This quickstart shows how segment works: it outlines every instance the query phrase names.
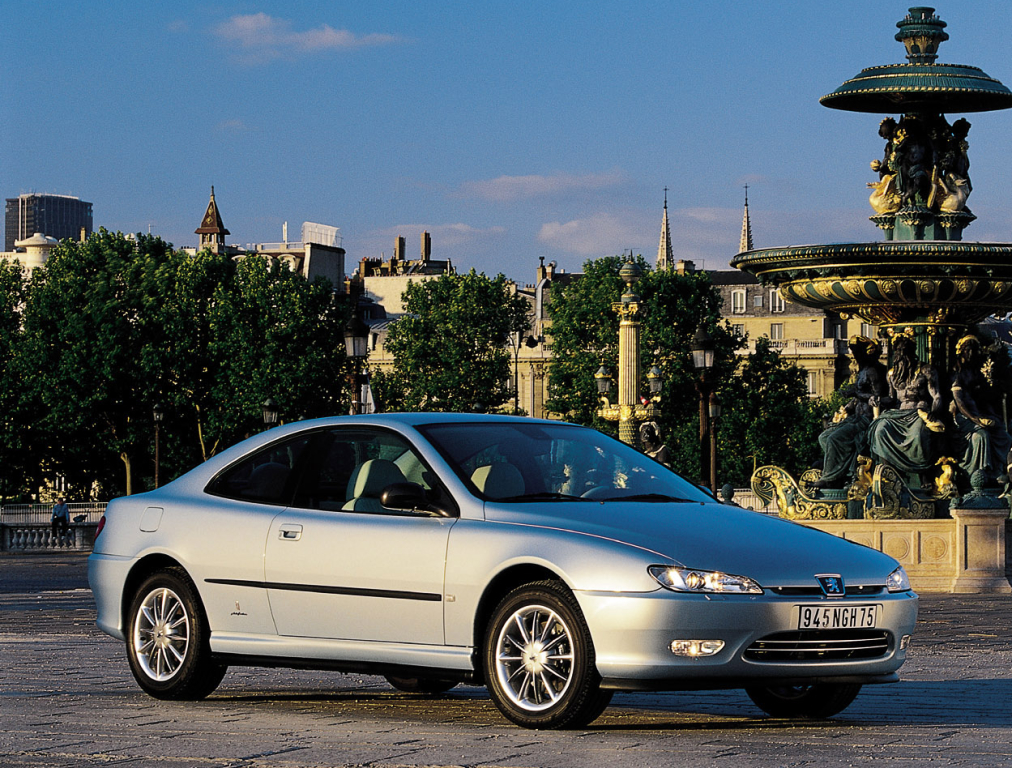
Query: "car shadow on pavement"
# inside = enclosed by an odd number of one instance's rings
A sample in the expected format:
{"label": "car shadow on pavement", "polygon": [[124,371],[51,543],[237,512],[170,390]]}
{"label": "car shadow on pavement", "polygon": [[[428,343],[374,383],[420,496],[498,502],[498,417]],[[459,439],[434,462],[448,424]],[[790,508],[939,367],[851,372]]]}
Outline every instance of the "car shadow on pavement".
{"label": "car shadow on pavement", "polygon": [[[904,681],[891,685],[867,686],[849,708],[829,720],[800,720],[766,717],[740,690],[617,695],[605,713],[583,731],[629,731],[782,730],[800,727],[845,729],[889,725],[943,725],[1004,728],[1012,727],[1012,714],[1000,702],[1012,701],[1012,678],[939,681]],[[464,686],[442,695],[413,694],[374,687],[322,691],[318,690],[220,690],[207,701],[218,704],[286,704],[297,708],[305,706],[340,709],[343,713],[369,715],[430,722],[434,718],[459,722],[473,720],[476,725],[487,725],[500,719],[483,687]]]}

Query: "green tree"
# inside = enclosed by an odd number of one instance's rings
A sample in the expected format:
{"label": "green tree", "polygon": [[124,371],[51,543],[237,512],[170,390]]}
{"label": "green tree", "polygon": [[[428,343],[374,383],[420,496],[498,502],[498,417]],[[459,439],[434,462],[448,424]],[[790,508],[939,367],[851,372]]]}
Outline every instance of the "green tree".
{"label": "green tree", "polygon": [[[690,478],[700,475],[699,412],[699,373],[692,366],[691,351],[696,330],[701,324],[711,336],[715,347],[715,364],[706,376],[721,398],[724,415],[718,423],[719,478],[744,484],[751,472],[749,453],[772,459],[787,455],[787,467],[807,466],[806,454],[818,433],[808,400],[803,371],[784,362],[766,343],[755,359],[737,354],[745,344],[721,318],[721,298],[705,272],[680,274],[671,270],[653,271],[641,257],[637,259],[644,275],[635,288],[643,306],[640,367],[644,374],[655,364],[663,374],[660,427],[676,468]],[[596,416],[600,403],[593,375],[602,363],[614,373],[617,369],[618,317],[611,307],[626,287],[618,275],[625,258],[608,257],[586,262],[583,276],[552,296],[549,307],[554,358],[549,375],[550,409],[573,421],[616,434],[618,426]],[[745,422],[756,439],[742,443],[737,439],[737,426]],[[788,433],[789,417],[808,420],[798,424],[799,432]],[[777,443],[790,444],[792,451],[781,451]],[[756,388],[746,399],[743,388]],[[765,372],[771,377],[767,383],[759,381]],[[742,475],[747,463],[750,473]]]}
{"label": "green tree", "polygon": [[25,272],[19,263],[0,258],[0,502],[19,496],[26,483],[30,465],[26,450],[31,419],[27,418],[20,365],[22,309],[26,286]]}
{"label": "green tree", "polygon": [[[179,258],[164,241],[153,237],[129,238],[102,230],[84,242],[65,241],[53,249],[45,266],[34,271],[26,299],[24,319],[24,368],[36,372],[27,393],[34,398],[40,414],[35,450],[55,463],[77,494],[86,493],[92,479],[102,485],[133,491],[133,460],[143,453],[151,431],[150,410],[159,380],[157,366],[163,334],[157,311],[162,283],[171,276]],[[125,483],[117,484],[110,456],[123,463]]]}
{"label": "green tree", "polygon": [[390,327],[385,345],[394,357],[394,377],[399,396],[391,396],[391,381],[384,381],[385,396],[394,405],[410,410],[468,411],[494,409],[505,403],[509,396],[510,355],[505,345],[510,334],[524,332],[529,326],[529,307],[525,299],[517,294],[503,275],[489,278],[472,270],[465,275],[442,275],[434,279],[410,283],[402,296],[406,314]]}
{"label": "green tree", "polygon": [[771,464],[783,467],[797,477],[819,456],[818,442],[825,402],[808,397],[807,375],[805,371],[783,358],[766,337],[756,339],[755,351],[745,358],[737,373],[722,382],[719,394],[724,405],[723,414],[717,424],[717,441],[721,482],[731,482],[737,487],[748,487],[754,466]]}
{"label": "green tree", "polygon": [[104,495],[133,491],[153,475],[153,405],[161,404],[167,417],[161,428],[161,477],[168,480],[259,428],[262,401],[269,395],[278,402],[286,419],[323,415],[342,410],[347,369],[341,333],[349,304],[336,298],[328,281],[309,283],[286,267],[251,255],[237,263],[228,256],[204,252],[192,257],[151,236],[128,237],[103,230],[82,243],[66,241],[53,250],[46,265],[34,272],[26,296],[18,372],[26,380],[25,399],[35,414],[31,447],[39,469],[31,484],[37,487],[44,472],[65,475],[75,496],[86,495],[97,481]]}

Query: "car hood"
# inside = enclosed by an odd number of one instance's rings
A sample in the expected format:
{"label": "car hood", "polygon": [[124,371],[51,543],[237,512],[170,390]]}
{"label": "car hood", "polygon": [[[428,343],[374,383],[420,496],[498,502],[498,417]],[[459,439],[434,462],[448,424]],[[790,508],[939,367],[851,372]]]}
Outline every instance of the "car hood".
{"label": "car hood", "polygon": [[656,553],[659,563],[669,560],[687,567],[747,576],[766,586],[814,586],[814,574],[841,574],[848,584],[884,585],[886,576],[898,565],[894,559],[880,552],[824,532],[785,520],[731,506],[716,504],[638,502],[570,502],[526,504],[497,504],[488,502],[485,511],[486,520],[545,527],[605,538]]}

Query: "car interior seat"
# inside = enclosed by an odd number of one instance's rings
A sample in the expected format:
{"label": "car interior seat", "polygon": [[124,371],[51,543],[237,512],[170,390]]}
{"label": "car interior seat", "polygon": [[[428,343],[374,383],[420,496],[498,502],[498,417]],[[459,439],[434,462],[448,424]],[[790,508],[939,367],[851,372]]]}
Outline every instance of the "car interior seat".
{"label": "car interior seat", "polygon": [[525,484],[522,476],[518,469],[511,464],[500,462],[479,467],[472,473],[471,480],[481,493],[491,499],[500,499],[523,495],[525,491]]}
{"label": "car interior seat", "polygon": [[380,502],[380,495],[385,488],[392,484],[405,482],[404,475],[394,462],[384,459],[373,459],[365,462],[352,477],[352,486],[349,490],[352,498],[342,507],[343,510],[373,512],[380,512],[387,511]]}

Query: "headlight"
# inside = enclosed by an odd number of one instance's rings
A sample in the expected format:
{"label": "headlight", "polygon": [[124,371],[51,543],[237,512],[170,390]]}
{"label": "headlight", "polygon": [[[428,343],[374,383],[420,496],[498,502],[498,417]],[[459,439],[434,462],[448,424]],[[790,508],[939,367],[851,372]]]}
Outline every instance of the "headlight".
{"label": "headlight", "polygon": [[690,593],[762,594],[763,590],[758,583],[747,577],[711,571],[659,565],[649,567],[648,572],[662,586],[672,591]]}
{"label": "headlight", "polygon": [[889,592],[894,592],[911,591],[911,586],[908,577],[903,567],[901,566],[890,573],[886,581],[886,585]]}

